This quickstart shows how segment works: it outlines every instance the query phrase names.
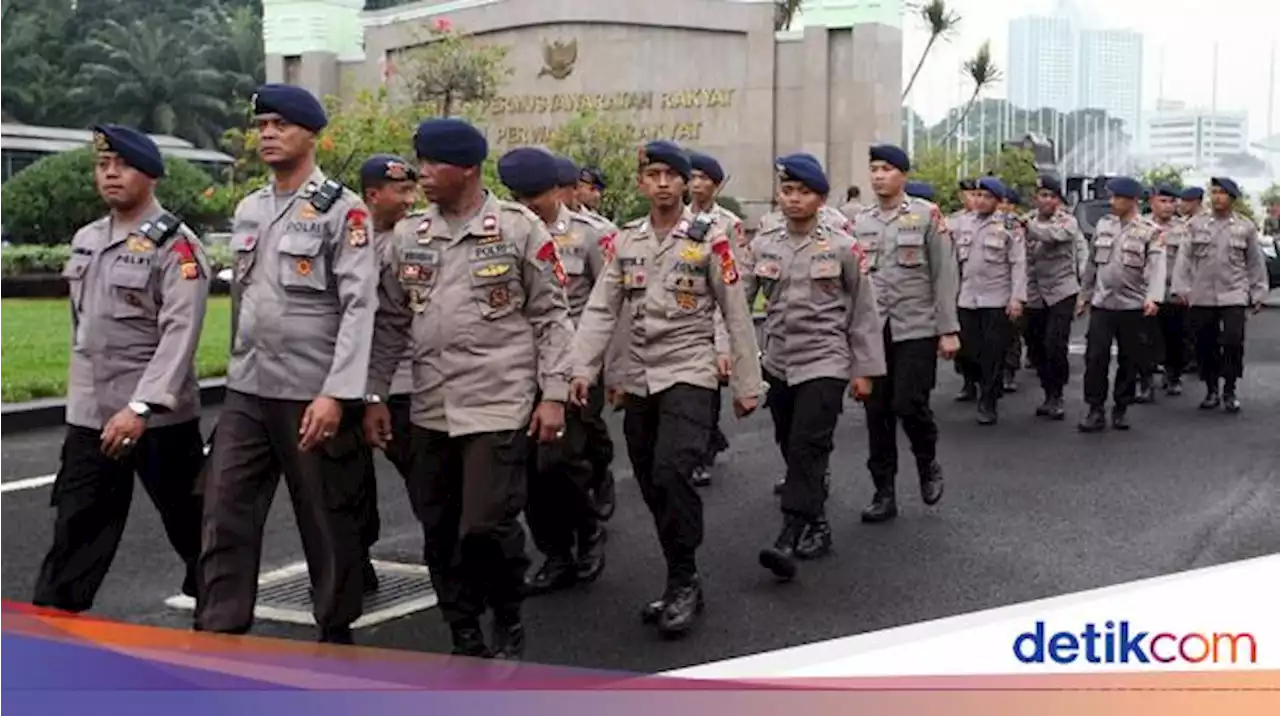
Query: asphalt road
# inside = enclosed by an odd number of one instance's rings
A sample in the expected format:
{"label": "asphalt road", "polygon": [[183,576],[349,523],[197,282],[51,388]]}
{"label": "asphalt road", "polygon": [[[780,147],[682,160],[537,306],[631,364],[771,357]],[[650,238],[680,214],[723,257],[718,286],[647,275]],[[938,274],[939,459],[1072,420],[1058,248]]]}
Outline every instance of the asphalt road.
{"label": "asphalt road", "polygon": [[[1046,423],[1032,416],[1039,394],[1030,371],[1021,375],[1022,390],[1002,403],[1002,422],[992,429],[975,425],[971,406],[951,402],[959,383],[949,363],[940,365],[934,403],[941,425],[940,455],[948,478],[946,497],[933,509],[919,503],[912,460],[904,453],[899,485],[903,515],[890,525],[863,526],[856,515],[872,494],[865,463],[865,433],[861,408],[850,405],[838,430],[829,507],[838,551],[824,561],[806,565],[796,583],[781,585],[756,564],[757,550],[773,539],[781,520],[770,487],[782,469],[765,412],[738,422],[726,411],[725,428],[733,447],[722,456],[715,483],[704,491],[708,537],[700,556],[709,608],[698,631],[679,642],[666,642],[638,622],[637,607],[660,592],[664,570],[650,519],[622,456],[618,511],[610,524],[609,565],[598,583],[529,601],[526,609],[529,660],[651,673],[1277,552],[1280,543],[1280,311],[1272,308],[1249,321],[1243,414],[1197,412],[1201,384],[1190,380],[1186,395],[1134,408],[1130,433],[1079,434],[1073,424],[1082,414],[1080,391],[1081,356],[1073,355],[1068,422]],[[49,538],[52,521],[48,485],[13,490],[14,481],[55,472],[61,431],[44,431],[3,440],[3,597],[25,601]],[[181,566],[169,550],[153,509],[139,490],[125,538],[95,607],[99,615],[141,623],[186,627],[190,616],[162,604],[180,586]],[[394,471],[383,462],[379,473],[383,534],[374,557],[414,563],[421,539]],[[435,609],[359,631],[356,638],[367,645],[447,652],[449,637]],[[264,571],[302,559],[287,496],[278,496],[267,528]],[[310,639],[310,628],[260,621],[257,634]]]}

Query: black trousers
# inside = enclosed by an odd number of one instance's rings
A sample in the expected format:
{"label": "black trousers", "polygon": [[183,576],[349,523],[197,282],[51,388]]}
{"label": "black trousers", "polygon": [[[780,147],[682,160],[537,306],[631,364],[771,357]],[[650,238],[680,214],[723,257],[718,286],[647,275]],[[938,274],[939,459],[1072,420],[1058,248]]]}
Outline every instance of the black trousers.
{"label": "black trousers", "polygon": [[1162,358],[1166,379],[1176,379],[1184,373],[1186,365],[1187,321],[1187,308],[1176,302],[1169,302],[1160,305],[1158,317],[1163,352]]}
{"label": "black trousers", "polygon": [[964,366],[966,380],[977,384],[981,401],[993,407],[1003,392],[1003,379],[1008,370],[1009,347],[1014,333],[1014,326],[1003,308],[978,308],[974,309],[957,309],[961,330],[961,345],[959,359]]}
{"label": "black trousers", "polygon": [[884,335],[887,375],[872,379],[873,391],[864,403],[869,439],[869,456],[867,464],[878,494],[893,494],[898,465],[897,424],[901,421],[919,470],[935,463],[938,428],[929,402],[930,394],[936,383],[937,361],[937,337],[932,337],[893,342],[887,320]]}
{"label": "black trousers", "polygon": [[715,390],[683,384],[678,384],[658,393],[646,396],[627,394],[625,406],[624,429],[629,457],[643,498],[653,517],[667,566],[669,583],[680,584],[697,574],[696,551],[703,541],[703,504],[691,478],[693,471],[703,463],[711,431],[715,397]]}
{"label": "black trousers", "polygon": [[201,470],[203,441],[197,420],[146,430],[131,451],[119,459],[108,458],[101,450],[100,430],[68,425],[61,451],[61,465],[52,489],[51,504],[56,510],[53,542],[39,570],[32,600],[35,605],[79,612],[90,609],[118,549],[131,506],[135,473],[160,515],[168,540],[186,566],[185,592],[196,597],[195,571],[200,549],[201,500],[195,493],[196,475]]}
{"label": "black trousers", "polygon": [[338,432],[312,452],[299,451],[298,433],[307,402],[264,398],[228,390],[222,408],[212,455],[213,462],[204,486],[203,547],[200,559],[201,599],[196,615],[196,629],[240,634],[251,628],[257,592],[264,526],[282,473],[287,484],[311,579],[315,622],[323,629],[347,627],[361,615],[363,607],[361,567],[364,556],[362,529],[365,521],[362,484],[365,476],[360,429],[362,411],[359,405],[345,406]]}
{"label": "black trousers", "polygon": [[1160,320],[1158,314],[1154,316],[1143,316],[1141,323],[1141,337],[1142,349],[1137,369],[1140,380],[1150,381],[1156,370],[1157,366],[1161,364],[1165,350]]}
{"label": "black trousers", "polygon": [[593,477],[590,487],[594,489],[606,480],[615,455],[614,445],[607,425],[604,419],[605,401],[605,388],[602,380],[598,380],[591,388],[589,398],[589,409],[581,413],[581,423],[586,435],[586,455],[592,467]]}
{"label": "black trousers", "polygon": [[825,477],[833,444],[833,435],[840,415],[843,411],[843,398],[848,382],[833,378],[818,378],[793,385],[766,372],[765,377],[769,386],[767,400],[774,424],[775,440],[787,465],[786,478],[781,494],[781,508],[783,512],[812,520],[823,516],[827,493]]}
{"label": "black trousers", "polygon": [[410,501],[426,535],[425,556],[444,620],[449,624],[480,618],[489,607],[497,614],[517,614],[523,598],[523,581],[530,562],[525,553],[525,533],[517,518],[527,503],[527,464],[531,439],[524,430],[481,433],[451,437],[445,432],[412,427],[413,473],[408,482]]}
{"label": "black trousers", "polygon": [[[392,438],[383,452],[404,480],[411,472],[412,449],[410,443],[411,412],[412,396],[407,394],[391,395],[386,402],[391,418]],[[380,519],[378,508],[376,471],[373,448],[362,445],[362,458],[364,462],[364,477],[361,496],[361,511],[364,515],[362,529],[362,542],[366,552],[378,541],[380,534]]]}
{"label": "black trousers", "polygon": [[1010,322],[1003,364],[1003,375],[1010,378],[1014,377],[1021,370],[1024,352],[1024,338],[1028,317],[1025,312],[1019,319]]}
{"label": "black trousers", "polygon": [[1094,307],[1090,309],[1090,316],[1087,338],[1084,390],[1085,401],[1090,407],[1102,408],[1106,403],[1110,365],[1111,347],[1114,341],[1118,346],[1117,366],[1113,391],[1114,408],[1123,410],[1133,403],[1139,370],[1142,363],[1144,346],[1142,336],[1144,315],[1140,309],[1126,310],[1103,309]]}
{"label": "black trousers", "polygon": [[597,476],[591,459],[590,444],[591,433],[586,425],[592,413],[598,417],[603,407],[604,393],[603,389],[590,391],[588,405],[580,409],[570,406],[565,407],[565,435],[550,444],[531,444],[528,457],[528,501],[526,519],[535,545],[545,555],[570,556],[578,536],[593,534],[599,524],[590,491]]}
{"label": "black trousers", "polygon": [[1233,386],[1243,373],[1246,306],[1207,307],[1203,306],[1192,306],[1188,313],[1190,326],[1194,336],[1200,375],[1209,387],[1216,387],[1220,379]]}
{"label": "black trousers", "polygon": [[1077,298],[1074,294],[1051,305],[1027,310],[1027,347],[1031,360],[1035,364],[1042,388],[1047,396],[1061,397],[1069,378],[1069,339]]}

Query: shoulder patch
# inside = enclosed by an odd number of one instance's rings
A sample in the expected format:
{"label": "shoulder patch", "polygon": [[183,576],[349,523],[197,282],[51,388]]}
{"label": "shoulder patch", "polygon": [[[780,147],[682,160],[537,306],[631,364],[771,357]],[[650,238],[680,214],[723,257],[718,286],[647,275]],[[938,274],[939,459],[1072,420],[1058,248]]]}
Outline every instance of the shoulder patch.
{"label": "shoulder patch", "polygon": [[550,265],[554,276],[559,285],[562,287],[568,284],[567,274],[561,262],[558,250],[554,239],[548,239],[538,250],[536,257],[540,262]]}

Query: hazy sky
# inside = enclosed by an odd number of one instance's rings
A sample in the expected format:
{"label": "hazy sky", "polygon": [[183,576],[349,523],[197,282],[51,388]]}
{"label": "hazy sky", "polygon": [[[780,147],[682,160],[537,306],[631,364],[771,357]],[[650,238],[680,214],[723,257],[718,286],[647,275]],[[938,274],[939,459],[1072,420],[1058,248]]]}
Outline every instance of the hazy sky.
{"label": "hazy sky", "polygon": [[[1247,111],[1250,135],[1255,142],[1266,136],[1272,44],[1280,41],[1280,1],[1267,0],[1074,0],[1074,4],[1095,27],[1134,29],[1144,34],[1143,111],[1153,109],[1161,87],[1161,59],[1163,55],[1163,98],[1209,107],[1213,100],[1213,46],[1218,42],[1218,69],[1217,107],[1222,110]],[[962,18],[960,31],[950,43],[935,45],[913,90],[910,102],[928,121],[935,121],[962,96],[966,99],[972,87],[963,85],[960,62],[973,55],[983,41],[990,38],[996,63],[1005,69],[1009,19],[1030,14],[1048,14],[1057,4],[1056,0],[947,0]],[[904,81],[914,67],[928,38],[921,19],[908,11],[904,18]],[[1280,133],[1280,98],[1274,104],[1272,133]],[[990,96],[1004,97],[1006,92],[1003,83],[992,91]]]}

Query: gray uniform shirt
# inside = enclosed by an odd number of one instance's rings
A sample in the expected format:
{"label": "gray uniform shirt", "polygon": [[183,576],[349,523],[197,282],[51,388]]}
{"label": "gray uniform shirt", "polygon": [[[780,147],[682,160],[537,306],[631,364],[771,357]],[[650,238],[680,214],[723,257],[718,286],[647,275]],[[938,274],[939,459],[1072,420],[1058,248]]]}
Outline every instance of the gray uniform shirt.
{"label": "gray uniform shirt", "polygon": [[1035,211],[1023,218],[1026,226],[1028,270],[1027,305],[1032,308],[1042,308],[1054,305],[1079,293],[1079,277],[1088,248],[1077,221],[1070,213],[1060,209],[1046,218]]}
{"label": "gray uniform shirt", "polygon": [[888,322],[894,342],[959,333],[956,299],[959,291],[957,260],[948,229],[935,204],[905,196],[901,204],[886,211],[877,206],[869,207],[859,214],[853,226],[854,236],[863,252],[873,282],[881,319]]}
{"label": "gray uniform shirt", "polygon": [[1222,218],[1209,214],[1200,214],[1188,222],[1186,243],[1178,255],[1173,286],[1174,293],[1187,299],[1189,305],[1208,306],[1234,306],[1251,305],[1263,301],[1269,293],[1268,279],[1256,227],[1252,221],[1235,214]]}
{"label": "gray uniform shirt", "polygon": [[967,309],[988,308],[1005,308],[1013,299],[1025,303],[1027,296],[1027,272],[1025,239],[1021,226],[1013,216],[997,212],[990,215],[975,215],[971,220],[964,222],[962,231],[955,232],[956,251],[961,273],[958,307]]}
{"label": "gray uniform shirt", "polygon": [[150,223],[165,213],[155,201],[138,223],[124,225],[107,216],[80,229],[72,239],[72,254],[62,273],[69,283],[73,328],[66,419],[69,425],[100,430],[109,418],[135,400],[150,404],[155,412],[147,422],[152,428],[198,419],[200,406],[194,358],[203,324],[209,287],[209,269],[199,241],[184,226],[160,247],[143,235]]}
{"label": "gray uniform shirt", "polygon": [[[389,390],[389,395],[410,395],[414,392],[412,368],[412,347],[406,349],[404,358],[397,367],[391,382]],[[392,259],[391,254],[393,250],[395,227],[388,231],[374,231],[374,241],[378,252],[380,264],[380,273],[385,273]],[[379,303],[385,299],[385,289],[380,281],[379,286]]]}
{"label": "gray uniform shirt", "polygon": [[1079,300],[1098,308],[1114,310],[1128,310],[1141,309],[1145,301],[1162,302],[1165,290],[1164,230],[1145,218],[1137,216],[1125,222],[1110,213],[1098,222],[1085,271]]}

